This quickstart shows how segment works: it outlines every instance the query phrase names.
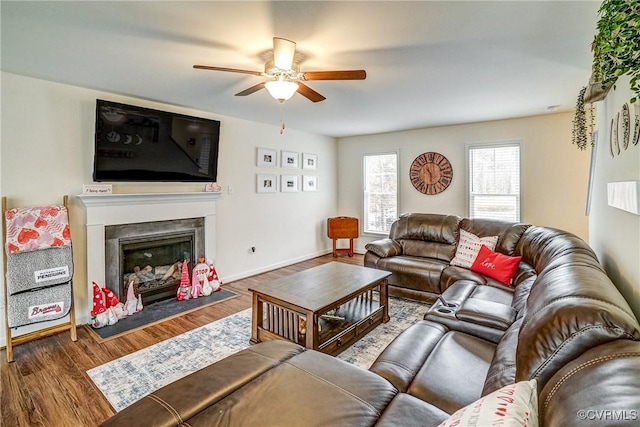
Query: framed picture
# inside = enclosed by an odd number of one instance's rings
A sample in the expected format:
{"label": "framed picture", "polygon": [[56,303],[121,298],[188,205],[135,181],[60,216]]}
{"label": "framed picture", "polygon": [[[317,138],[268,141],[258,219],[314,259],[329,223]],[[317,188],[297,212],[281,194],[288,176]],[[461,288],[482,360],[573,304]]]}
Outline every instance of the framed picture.
{"label": "framed picture", "polygon": [[262,148],[257,148],[257,166],[262,167],[276,167],[277,161],[277,151],[272,149]]}
{"label": "framed picture", "polygon": [[257,193],[273,193],[277,192],[277,175],[267,174],[257,174]]}
{"label": "framed picture", "polygon": [[299,191],[298,188],[299,177],[296,175],[281,175],[281,192],[295,192]]}
{"label": "framed picture", "polygon": [[296,152],[284,151],[284,149],[281,153],[282,158],[281,159],[281,167],[286,168],[299,168],[299,154]]}
{"label": "framed picture", "polygon": [[313,169],[313,170],[317,169],[317,155],[313,154],[305,153],[303,153],[302,158],[302,168],[305,169]]}
{"label": "framed picture", "polygon": [[317,191],[317,176],[303,176],[303,191]]}

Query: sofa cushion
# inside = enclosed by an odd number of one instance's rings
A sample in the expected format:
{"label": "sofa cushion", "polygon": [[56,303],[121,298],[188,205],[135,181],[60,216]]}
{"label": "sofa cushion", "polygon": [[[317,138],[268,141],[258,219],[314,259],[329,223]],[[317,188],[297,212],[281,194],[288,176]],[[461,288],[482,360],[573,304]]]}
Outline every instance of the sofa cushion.
{"label": "sofa cushion", "polygon": [[408,328],[395,338],[390,345],[385,348],[369,369],[386,379],[402,392],[406,392],[409,386],[431,352],[448,330],[445,326],[433,322],[421,321]]}
{"label": "sofa cushion", "polygon": [[519,329],[522,324],[522,319],[517,319],[505,332],[496,347],[485,382],[482,393],[484,395],[491,393],[504,386],[515,382],[516,370],[516,351],[518,340]]}
{"label": "sofa cushion", "polygon": [[493,302],[510,306],[512,303],[514,291],[511,289],[504,286],[494,287],[496,286],[480,285],[474,285],[472,293],[468,297],[471,298],[479,299]]}
{"label": "sofa cushion", "polygon": [[496,248],[495,247],[499,236],[493,236],[479,237],[462,229],[459,230],[460,235],[459,240],[454,258],[450,262],[451,265],[467,268],[470,268],[476,259],[480,250],[483,245],[492,250]]}
{"label": "sofa cushion", "polygon": [[478,284],[483,285],[487,284],[487,278],[480,274],[465,268],[450,265],[442,272],[440,285],[443,292],[455,283],[459,281],[469,281]]}
{"label": "sofa cushion", "polygon": [[448,418],[449,414],[429,403],[405,393],[399,393],[391,402],[384,412],[375,427],[415,427],[434,426]]}
{"label": "sofa cushion", "polygon": [[403,215],[393,223],[390,231],[389,238],[399,242],[403,249],[403,255],[429,257],[448,262],[453,258],[456,248],[458,233],[458,226],[461,218],[453,215],[411,213]]}
{"label": "sofa cushion", "polygon": [[370,370],[387,379],[399,390],[430,403],[448,413],[452,413],[462,407],[474,401],[480,397],[491,359],[495,348],[494,344],[471,335],[455,331],[450,331],[444,326],[428,321],[420,321],[401,333],[381,354],[371,367]]}
{"label": "sofa cushion", "polygon": [[536,276],[533,276],[519,283],[519,285],[515,287],[512,303],[512,306],[517,313],[517,317],[521,317],[525,315],[526,311],[525,309],[528,298],[532,287],[535,282]]}
{"label": "sofa cushion", "polygon": [[449,413],[453,412],[479,398],[481,394],[492,356],[495,350],[495,344],[468,334],[456,331],[451,331],[443,336],[416,375],[407,392],[414,396],[431,403]]}
{"label": "sofa cushion", "polygon": [[482,245],[475,259],[470,268],[473,271],[480,273],[497,280],[504,285],[510,286],[516,274],[521,257],[520,256],[512,257],[495,252],[485,245]]}
{"label": "sofa cushion", "polygon": [[497,235],[499,238],[494,250],[507,255],[512,255],[520,238],[530,225],[526,224],[509,222],[491,219],[471,218],[463,218],[460,223],[460,228],[481,237]]}
{"label": "sofa cushion", "polygon": [[515,427],[538,427],[538,405],[536,381],[532,380],[508,385],[484,397],[457,411],[437,427],[465,427],[488,426]]}

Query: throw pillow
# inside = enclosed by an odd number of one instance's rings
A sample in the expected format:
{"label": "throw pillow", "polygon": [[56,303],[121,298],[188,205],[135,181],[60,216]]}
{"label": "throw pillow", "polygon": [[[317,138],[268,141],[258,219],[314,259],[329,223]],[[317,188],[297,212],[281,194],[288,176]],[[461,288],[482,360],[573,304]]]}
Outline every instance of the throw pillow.
{"label": "throw pillow", "polygon": [[492,278],[504,284],[509,286],[512,282],[517,271],[521,256],[512,257],[498,253],[483,245],[480,249],[477,257],[470,268],[471,270]]}
{"label": "throw pillow", "polygon": [[469,269],[476,258],[481,246],[485,245],[494,251],[498,240],[498,236],[489,236],[480,238],[472,233],[465,231],[467,230],[460,229],[460,237],[455,256],[450,263],[451,265],[463,267]]}
{"label": "throw pillow", "polygon": [[487,395],[457,411],[437,427],[491,426],[512,427],[538,427],[538,404],[536,380],[530,380],[508,385]]}

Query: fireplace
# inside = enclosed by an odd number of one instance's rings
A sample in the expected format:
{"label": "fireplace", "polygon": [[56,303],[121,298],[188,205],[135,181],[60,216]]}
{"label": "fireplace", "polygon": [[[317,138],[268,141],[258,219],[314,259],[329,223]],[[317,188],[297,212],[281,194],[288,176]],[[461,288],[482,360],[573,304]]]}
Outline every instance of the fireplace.
{"label": "fireplace", "polygon": [[[126,267],[120,267],[120,259],[126,252],[127,258],[139,259],[150,258],[157,260],[169,253],[169,259],[180,258],[190,251],[190,267],[192,267],[196,257],[203,255],[208,259],[216,259],[216,201],[221,197],[221,193],[193,192],[179,193],[107,194],[85,194],[78,196],[86,208],[87,262],[87,301],[79,322],[89,322],[89,312],[92,305],[92,281],[113,290],[121,300],[126,300],[126,290],[122,289]],[[168,242],[177,244],[177,248],[156,251],[155,244]],[[191,250],[187,249],[190,244],[180,241],[190,234],[194,229]],[[149,262],[145,263],[139,262],[141,270],[148,266],[158,268]],[[160,272],[165,261],[159,260]],[[142,302],[147,304],[152,295]],[[170,292],[167,288],[164,292],[169,296]],[[122,250],[120,244],[125,245]]]}
{"label": "fireplace", "polygon": [[181,264],[184,260],[188,260],[188,272],[194,266],[197,257],[204,256],[204,218],[185,219],[105,226],[105,263],[106,279],[105,286],[111,289],[122,302],[126,300],[128,283],[133,280],[136,291],[142,295],[142,300],[145,305],[162,300],[174,297],[180,282]]}

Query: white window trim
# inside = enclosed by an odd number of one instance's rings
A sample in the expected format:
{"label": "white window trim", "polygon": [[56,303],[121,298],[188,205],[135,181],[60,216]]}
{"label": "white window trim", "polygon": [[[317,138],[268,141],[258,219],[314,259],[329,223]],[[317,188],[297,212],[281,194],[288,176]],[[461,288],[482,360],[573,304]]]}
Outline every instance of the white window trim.
{"label": "white window trim", "polygon": [[365,207],[364,203],[365,185],[365,171],[364,164],[366,156],[395,154],[397,163],[396,174],[397,189],[396,196],[397,216],[400,216],[400,193],[401,189],[400,174],[400,149],[396,149],[392,150],[377,152],[367,152],[362,154],[361,169],[361,195],[360,199],[361,207],[361,233],[363,236],[384,237],[388,237],[389,234],[384,232],[379,232],[365,231]]}
{"label": "white window trim", "polygon": [[524,186],[523,173],[524,145],[522,139],[518,139],[514,140],[489,142],[483,142],[465,143],[465,186],[466,190],[465,199],[465,209],[467,217],[471,218],[470,205],[470,190],[469,165],[470,161],[469,154],[470,148],[518,146],[519,148],[519,189],[519,217],[516,222],[522,222],[524,209],[523,208],[523,192]]}

